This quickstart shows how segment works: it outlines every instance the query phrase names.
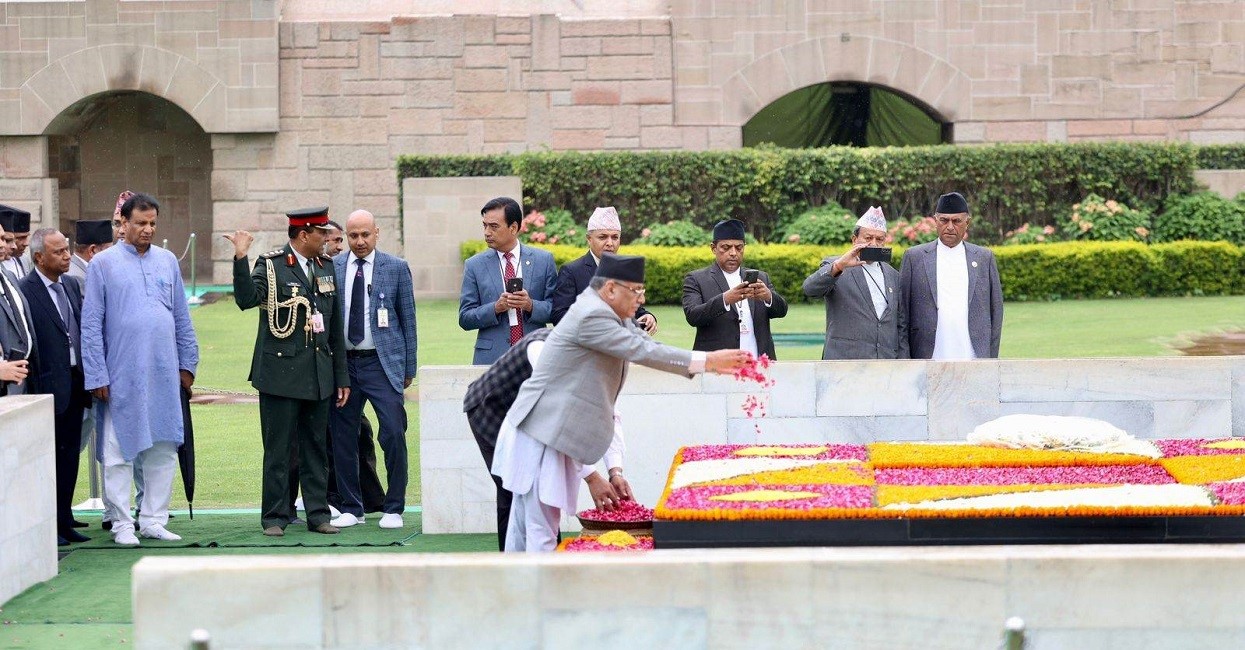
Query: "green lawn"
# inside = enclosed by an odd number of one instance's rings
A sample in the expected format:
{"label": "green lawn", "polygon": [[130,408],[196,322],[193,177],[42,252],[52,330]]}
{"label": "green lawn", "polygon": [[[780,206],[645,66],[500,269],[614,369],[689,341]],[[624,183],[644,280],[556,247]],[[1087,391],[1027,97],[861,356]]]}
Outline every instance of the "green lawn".
{"label": "green lawn", "polygon": [[[1245,297],[1213,297],[1078,301],[1007,304],[1001,356],[1012,358],[1152,356],[1178,354],[1172,346],[1199,333],[1245,329]],[[253,404],[199,405],[194,406],[198,461],[196,507],[254,507],[258,504],[261,457],[257,406]],[[259,311],[240,312],[230,299],[191,310],[202,350],[197,385],[204,389],[254,394],[247,378]],[[422,301],[418,304],[420,365],[470,364],[474,335],[458,328],[456,301]],[[775,333],[824,332],[824,313],[821,304],[793,304],[788,317],[774,322]],[[694,334],[677,306],[652,306],[660,322],[659,341],[690,348]],[[418,475],[418,403],[407,402],[410,425],[408,442],[411,477],[408,489],[408,504],[419,504],[421,497]],[[819,359],[821,346],[779,347],[778,354],[782,360]],[[77,497],[87,495],[84,465]],[[174,508],[185,507],[179,490],[175,490]]]}

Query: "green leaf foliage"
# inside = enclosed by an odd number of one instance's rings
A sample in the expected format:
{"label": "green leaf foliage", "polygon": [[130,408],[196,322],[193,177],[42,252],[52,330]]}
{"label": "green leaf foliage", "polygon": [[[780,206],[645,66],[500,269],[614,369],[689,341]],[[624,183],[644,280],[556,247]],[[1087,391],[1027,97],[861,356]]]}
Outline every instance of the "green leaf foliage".
{"label": "green leaf foliage", "polygon": [[851,241],[857,217],[837,204],[830,203],[819,207],[806,210],[787,226],[778,239],[782,243],[794,243],[819,246],[844,244]]}
{"label": "green leaf foliage", "polygon": [[[1064,242],[1044,244],[1001,246],[994,249],[1006,301],[1038,301],[1084,298],[1245,294],[1245,250],[1225,242],[1184,241],[1150,245],[1139,242]],[[840,255],[848,249],[847,245],[825,247],[805,245],[772,244],[747,246],[744,265],[767,271],[776,290],[791,302],[803,300],[802,285],[805,278],[816,270],[824,257]],[[619,253],[646,256],[646,301],[653,304],[680,304],[683,276],[714,261],[709,246],[685,248],[627,245]],[[538,246],[551,252],[559,266],[582,256],[587,246]],[[486,248],[482,240],[463,242],[460,253],[464,260]],[[892,264],[899,269],[905,249],[894,245]]]}
{"label": "green leaf foliage", "polygon": [[1198,164],[1201,169],[1220,170],[1245,169],[1245,144],[1223,144],[1221,145],[1208,145],[1197,147],[1197,154]]}
{"label": "green leaf foliage", "polygon": [[1108,196],[1144,212],[1155,213],[1169,195],[1191,192],[1198,149],[1184,143],[1073,143],[1069,144],[1005,144],[976,147],[945,145],[920,147],[789,149],[762,147],[724,151],[630,152],[540,152],[486,156],[405,156],[399,159],[399,176],[516,175],[522,179],[525,202],[538,208],[563,207],[583,222],[599,204],[618,207],[624,226],[624,239],[633,240],[646,225],[686,219],[706,229],[723,218],[737,218],[747,223],[750,233],[763,241],[778,240],[789,222],[806,208],[836,204],[857,215],[872,205],[881,205],[889,218],[914,220],[931,214],[938,195],[955,189],[967,196],[973,211],[973,239],[993,243],[1024,223],[1039,227],[1052,224],[1090,193]]}
{"label": "green leaf foliage", "polygon": [[1187,239],[1210,241],[1227,241],[1245,247],[1245,201],[1226,199],[1212,192],[1200,192],[1189,196],[1173,197],[1164,213],[1156,220],[1153,236],[1154,241],[1173,241]]}

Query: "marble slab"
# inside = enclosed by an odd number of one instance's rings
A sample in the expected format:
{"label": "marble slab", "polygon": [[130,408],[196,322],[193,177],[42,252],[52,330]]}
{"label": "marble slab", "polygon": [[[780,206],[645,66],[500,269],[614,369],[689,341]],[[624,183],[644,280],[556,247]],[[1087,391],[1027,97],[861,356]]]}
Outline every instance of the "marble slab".
{"label": "marble slab", "polygon": [[0,605],[31,586],[54,577],[57,573],[54,424],[53,400],[50,395],[24,395],[0,398],[0,513],[7,513],[0,517]]}

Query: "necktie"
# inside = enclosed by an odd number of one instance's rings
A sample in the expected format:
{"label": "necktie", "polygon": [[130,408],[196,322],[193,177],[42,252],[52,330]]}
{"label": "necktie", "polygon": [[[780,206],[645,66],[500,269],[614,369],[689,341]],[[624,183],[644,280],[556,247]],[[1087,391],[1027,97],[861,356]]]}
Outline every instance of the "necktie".
{"label": "necktie", "polygon": [[[509,337],[509,344],[513,346],[516,343],[523,337],[522,312],[518,312],[518,321],[514,324],[510,326]],[[513,254],[508,252],[504,254],[505,264],[504,279],[507,281],[516,277],[516,272],[512,262],[513,258]]]}
{"label": "necktie", "polygon": [[78,324],[75,316],[71,308],[67,294],[62,284],[58,281],[51,285],[52,289],[56,295],[61,318],[68,334],[69,341],[74,353],[74,361],[76,361],[79,353],[78,328]]}
{"label": "necktie", "polygon": [[351,293],[351,303],[349,313],[348,339],[351,344],[356,346],[362,342],[365,336],[364,303],[365,290],[364,259],[356,259],[357,268],[354,278]]}

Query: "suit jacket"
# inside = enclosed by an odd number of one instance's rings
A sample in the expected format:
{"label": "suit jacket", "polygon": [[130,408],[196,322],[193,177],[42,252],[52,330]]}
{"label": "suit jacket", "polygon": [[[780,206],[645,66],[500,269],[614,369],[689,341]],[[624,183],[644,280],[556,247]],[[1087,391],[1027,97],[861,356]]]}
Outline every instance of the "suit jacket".
{"label": "suit jacket", "polygon": [[629,319],[624,320],[591,288],[579,296],[562,321],[550,334],[530,379],[523,383],[506,418],[529,436],[584,464],[594,464],[604,456],[614,435],[614,410],[617,397],[625,381],[629,362],[633,362],[660,370],[690,377],[691,352],[655,342]]}
{"label": "suit jacket", "polygon": [[862,266],[846,268],[838,277],[832,275],[831,266],[839,257],[825,257],[818,269],[803,282],[803,291],[809,298],[824,298],[826,307],[826,332],[822,360],[854,359],[884,359],[909,358],[906,308],[903,302],[899,272],[887,263],[881,265],[888,304],[881,318],[877,316],[869,286],[871,280]]}
{"label": "suit jacket", "polygon": [[464,397],[463,408],[474,431],[484,436],[487,441],[494,445],[507,412],[517,397],[520,387],[532,375],[532,368],[527,356],[527,349],[533,341],[545,341],[553,330],[549,328],[541,328],[530,333],[509,349],[478,378],[469,385]]}
{"label": "suit jacket", "polygon": [[[7,299],[0,295],[0,353],[5,359],[24,358],[29,360],[29,374],[23,383],[24,393],[31,394],[39,392],[37,372],[38,368],[38,340],[29,302],[21,291],[18,281],[8,271],[0,270],[0,274],[3,278],[5,292],[14,292],[23,303],[23,315],[14,312]],[[14,355],[14,348],[19,345],[22,319],[25,319],[26,329],[30,334],[31,339],[29,354],[21,353]],[[0,396],[7,394],[9,382],[0,382]]]}
{"label": "suit jacket", "polygon": [[[901,289],[906,305],[909,333],[909,345],[912,358],[932,358],[938,319],[936,255],[938,240],[911,248],[904,254],[901,270]],[[998,358],[1003,319],[1003,302],[1000,280],[994,256],[988,249],[963,241],[968,269],[968,314],[969,334],[975,355],[979,358]]]}
{"label": "suit jacket", "polygon": [[[349,386],[345,355],[345,336],[332,259],[322,255],[313,259],[313,278],[308,278],[288,243],[282,248],[259,256],[252,272],[248,275],[248,260],[244,258],[234,260],[233,279],[235,302],[242,311],[257,306],[261,307],[251,371],[248,379],[259,392],[287,398],[318,401],[332,398],[336,388]],[[307,332],[307,310],[301,307],[294,309],[294,330],[287,338],[278,338],[272,333],[268,320],[268,290],[267,271],[270,266],[274,270],[278,304],[298,295],[312,300],[323,317],[325,329],[321,333]],[[278,326],[285,324],[291,316],[291,308],[278,307],[275,312]],[[321,281],[333,290],[320,291]]]}
{"label": "suit jacket", "polygon": [[[502,356],[509,347],[509,321],[507,311],[499,314],[494,311],[494,304],[505,289],[497,252],[492,249],[487,249],[466,260],[460,298],[459,325],[464,330],[478,330],[473,358],[474,365],[489,365]],[[525,244],[520,247],[520,258],[517,263],[522,269],[523,285],[534,305],[531,314],[521,314],[524,334],[546,326],[551,321],[553,296],[556,280],[556,266],[551,253]]]}
{"label": "suit jacket", "polygon": [[[70,367],[70,339],[58,307],[53,301],[39,274],[32,272],[18,282],[34,324],[34,332],[39,361],[35,371],[40,393],[53,395],[55,412],[59,414],[64,413],[74,399],[88,404],[81,381],[75,382]],[[81,322],[83,295],[82,285],[76,278],[63,276],[59,279],[63,285],[76,321]],[[81,333],[80,329],[73,334],[80,339]],[[83,368],[79,353],[79,369]]]}
{"label": "suit jacket", "polygon": [[[723,305],[722,295],[730,289],[722,269],[715,263],[704,268],[690,272],[684,278],[682,303],[687,323],[697,329],[693,349],[707,351],[738,348],[740,344],[739,325],[740,316],[737,305],[732,305],[728,308]],[[767,354],[771,360],[776,358],[769,320],[784,317],[788,310],[787,302],[775,291],[767,274],[761,271],[758,277],[772,292],[771,304],[767,307],[761,300],[748,299],[759,353]],[[746,267],[740,267],[741,278]]]}
{"label": "suit jacket", "polygon": [[[562,266],[558,273],[553,299],[552,323],[555,325],[559,323],[579,295],[587,288],[597,268],[597,263],[590,251],[583,256]],[[637,318],[651,313],[641,305],[636,312]]]}
{"label": "suit jacket", "polygon": [[85,282],[87,265],[78,255],[72,253],[70,260],[70,268],[64,275],[76,278]]}
{"label": "suit jacket", "polygon": [[[368,297],[369,313],[367,317],[374,344],[383,369],[392,386],[400,394],[404,389],[405,378],[415,378],[417,367],[416,313],[411,272],[405,260],[376,250]],[[351,289],[355,271],[355,256],[347,249],[333,258],[339,297],[339,308],[346,317],[345,296]],[[378,311],[382,306],[389,311],[389,327],[379,328]]]}

